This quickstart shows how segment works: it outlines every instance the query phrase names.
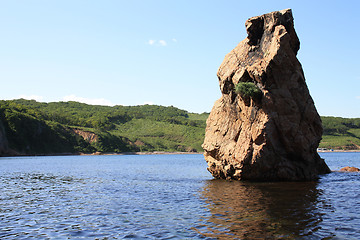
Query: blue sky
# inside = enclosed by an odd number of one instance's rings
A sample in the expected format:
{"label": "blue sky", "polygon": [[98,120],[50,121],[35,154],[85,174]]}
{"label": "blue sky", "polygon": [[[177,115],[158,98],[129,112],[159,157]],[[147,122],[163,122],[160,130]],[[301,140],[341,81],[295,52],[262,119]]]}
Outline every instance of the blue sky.
{"label": "blue sky", "polygon": [[98,1],[84,0],[0,0],[0,69],[1,99],[30,98],[45,102],[75,100],[93,104],[124,105],[154,104],[167,106],[172,105],[193,112],[210,112],[214,102],[220,95],[216,73],[225,55],[246,37],[245,22],[248,18],[273,11],[292,8],[295,21],[295,28],[300,39],[301,45],[298,57],[302,64],[309,89],[320,114],[327,116],[360,117],[360,49],[359,45],[360,33],[360,21],[358,17],[360,8],[360,0],[328,1],[244,1],[238,0],[210,1],[170,0],[164,1],[154,0],[132,1],[110,0]]}

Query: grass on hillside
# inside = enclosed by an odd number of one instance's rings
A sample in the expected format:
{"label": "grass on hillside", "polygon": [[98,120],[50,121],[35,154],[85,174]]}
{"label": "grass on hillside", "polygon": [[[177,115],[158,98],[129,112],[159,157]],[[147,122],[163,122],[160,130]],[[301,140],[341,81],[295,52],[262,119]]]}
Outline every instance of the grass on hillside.
{"label": "grass on hillside", "polygon": [[[201,145],[204,137],[204,129],[201,127],[188,126],[163,122],[158,122],[147,119],[134,119],[123,124],[117,125],[115,129],[109,132],[115,135],[127,137],[133,142],[138,142],[142,151],[148,151],[152,150],[161,151],[193,151],[194,149],[197,151],[202,151]],[[140,143],[144,143],[144,146]]]}
{"label": "grass on hillside", "polygon": [[198,114],[194,113],[190,113],[188,114],[189,118],[189,120],[195,120],[206,121],[209,115],[209,113],[203,112],[205,113]]}
{"label": "grass on hillside", "polygon": [[343,134],[323,135],[319,147],[322,148],[334,149],[343,150],[351,150],[360,149],[360,129],[351,129],[347,131],[348,132]]}

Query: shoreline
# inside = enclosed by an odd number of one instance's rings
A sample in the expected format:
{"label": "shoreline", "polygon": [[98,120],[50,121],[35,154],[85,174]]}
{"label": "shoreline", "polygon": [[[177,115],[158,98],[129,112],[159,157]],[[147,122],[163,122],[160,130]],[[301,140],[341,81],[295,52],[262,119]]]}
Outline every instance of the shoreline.
{"label": "shoreline", "polygon": [[132,152],[114,153],[103,153],[97,152],[88,154],[84,153],[80,153],[79,155],[89,156],[96,155],[175,155],[192,154],[203,154],[203,152],[171,152],[159,151],[155,151],[153,152]]}
{"label": "shoreline", "polygon": [[61,153],[41,154],[12,154],[0,156],[0,158],[5,157],[26,157],[47,156],[96,156],[117,155],[174,155],[195,154],[203,154],[203,152],[171,152],[159,151],[155,151],[153,152],[120,152],[122,153],[111,152],[101,153],[103,152],[87,153]]}
{"label": "shoreline", "polygon": [[321,153],[329,153],[327,152],[331,153],[340,152],[345,152],[343,153],[348,152],[360,152],[360,150],[319,150],[316,152]]}
{"label": "shoreline", "polygon": [[[97,156],[104,155],[102,156],[113,155],[177,155],[198,154],[203,156],[204,152],[171,152],[159,151],[156,151],[152,152],[123,152],[119,153],[111,152],[104,153],[100,152],[90,153],[64,153],[42,154],[17,154],[0,156],[0,158],[5,157],[29,157],[34,156],[32,157],[39,156]],[[318,153],[360,153],[360,150],[317,150]]]}

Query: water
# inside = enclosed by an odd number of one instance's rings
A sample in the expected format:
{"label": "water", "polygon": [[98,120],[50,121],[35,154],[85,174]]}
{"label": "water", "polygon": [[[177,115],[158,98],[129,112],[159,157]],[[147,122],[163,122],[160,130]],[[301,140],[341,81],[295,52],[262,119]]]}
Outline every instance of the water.
{"label": "water", "polygon": [[[0,158],[0,235],[0,239],[360,239],[360,173],[345,173],[335,172],[322,176],[318,182],[296,183],[256,183],[216,180],[206,171],[206,163],[201,155],[140,155],[124,156],[77,156]],[[333,171],[345,166],[360,167],[360,153],[320,153]]]}

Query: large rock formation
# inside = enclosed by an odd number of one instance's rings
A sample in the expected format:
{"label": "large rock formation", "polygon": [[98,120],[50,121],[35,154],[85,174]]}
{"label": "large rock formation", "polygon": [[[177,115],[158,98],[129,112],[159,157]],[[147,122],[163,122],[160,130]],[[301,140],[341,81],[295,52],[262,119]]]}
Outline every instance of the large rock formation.
{"label": "large rock formation", "polygon": [[[294,29],[292,13],[290,9],[279,11],[248,19],[245,24],[248,36],[241,42],[226,56],[217,73],[222,94],[221,98],[216,101],[207,122],[206,133],[203,146],[205,158],[208,164],[208,169],[215,178],[243,180],[266,180],[275,181],[282,180],[287,181],[312,180],[318,178],[319,174],[329,173],[330,169],[316,151],[322,135],[322,124],[306,85],[303,71],[300,63],[296,57],[300,44],[296,33]],[[259,94],[249,94],[241,90],[235,92],[235,86],[241,82],[250,82],[255,84]]]}

